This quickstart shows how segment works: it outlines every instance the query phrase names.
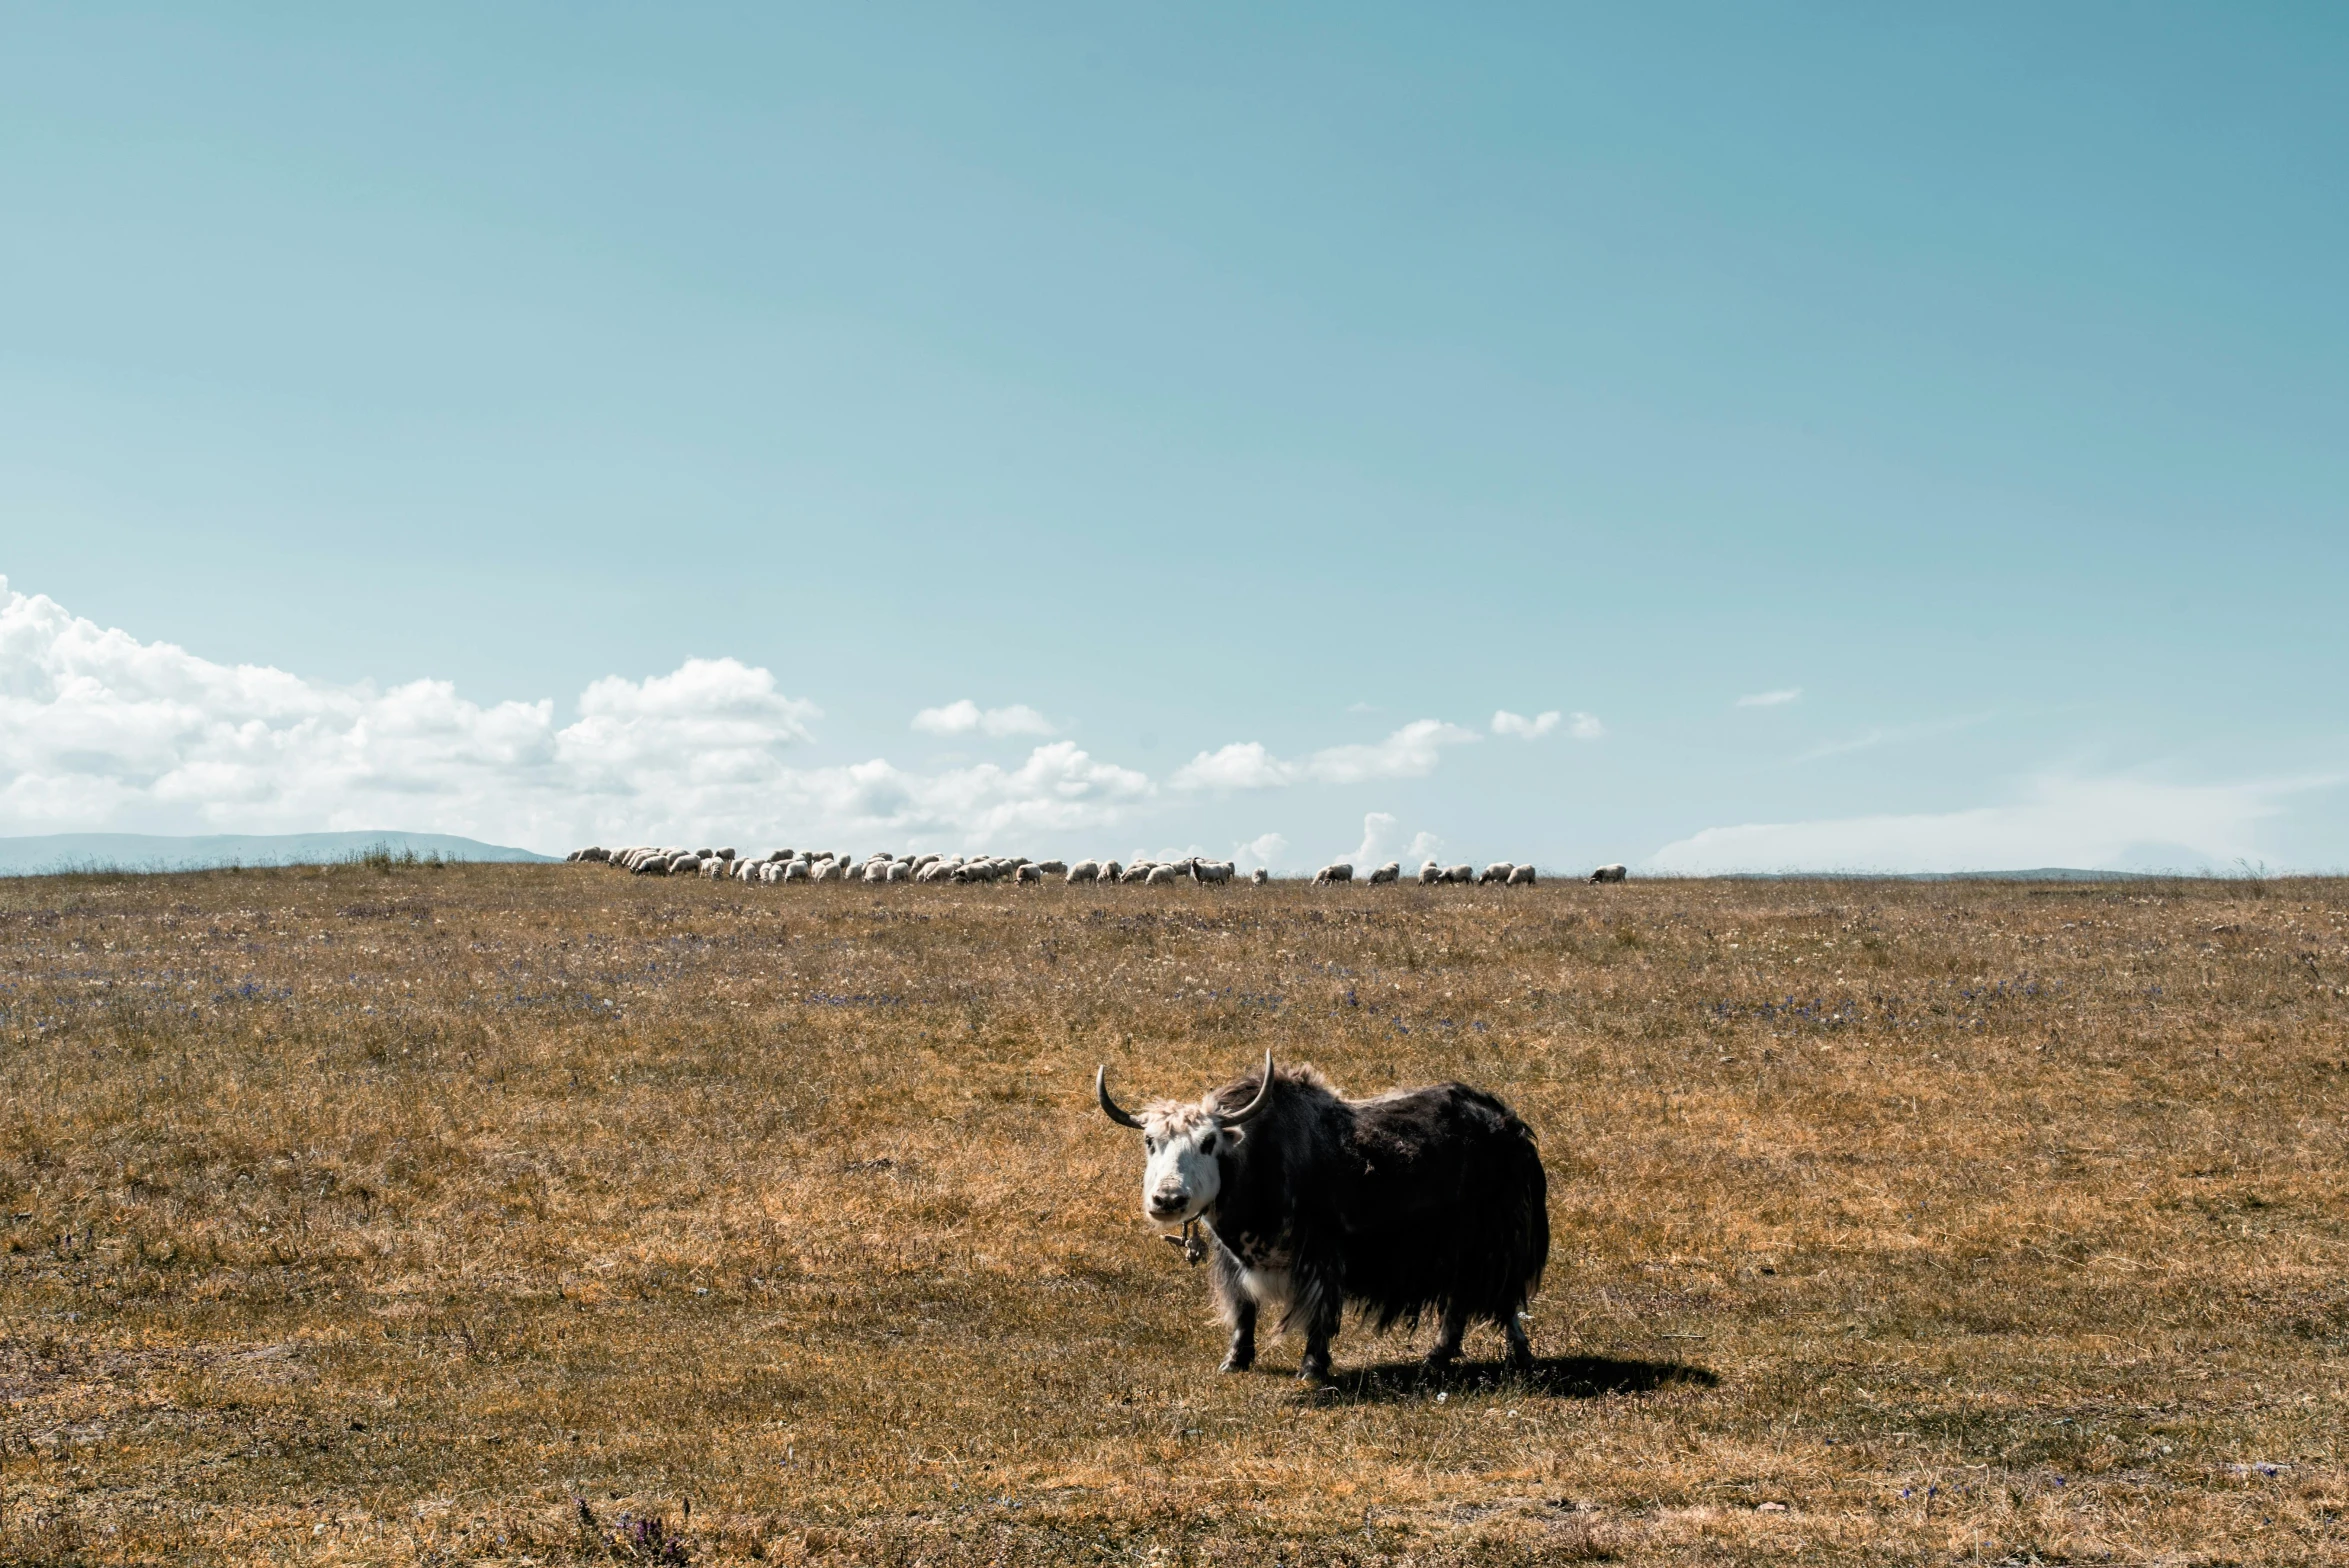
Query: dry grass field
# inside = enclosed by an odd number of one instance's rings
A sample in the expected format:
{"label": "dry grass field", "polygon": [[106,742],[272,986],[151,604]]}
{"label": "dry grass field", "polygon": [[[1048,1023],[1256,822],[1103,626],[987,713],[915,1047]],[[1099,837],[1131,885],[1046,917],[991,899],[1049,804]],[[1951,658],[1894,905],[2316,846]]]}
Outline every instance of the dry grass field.
{"label": "dry grass field", "polygon": [[[2348,1560],[2349,886],[2339,882],[2042,884],[1671,882],[1503,889],[749,887],[630,878],[599,867],[342,868],[0,882],[0,1561],[69,1563],[676,1562],[1182,1563],[2329,1562]],[[1091,1105],[1097,1060],[1129,1098],[1195,1093],[1245,1071],[1268,1045],[1356,1092],[1453,1077],[1498,1091],[1539,1131],[1552,1182],[1553,1265],[1532,1317],[1538,1371],[1505,1377],[1489,1330],[1454,1373],[1420,1375],[1411,1342],[1345,1333],[1330,1387],[1298,1386],[1295,1342],[1271,1341],[1255,1374],[1220,1377],[1204,1282],[1139,1217],[1139,1147]]]}

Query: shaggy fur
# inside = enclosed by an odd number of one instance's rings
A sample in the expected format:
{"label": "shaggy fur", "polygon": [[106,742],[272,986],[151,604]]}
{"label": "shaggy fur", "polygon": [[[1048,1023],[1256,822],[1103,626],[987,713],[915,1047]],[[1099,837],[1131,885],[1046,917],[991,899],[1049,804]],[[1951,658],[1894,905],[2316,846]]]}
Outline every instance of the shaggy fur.
{"label": "shaggy fur", "polygon": [[[1549,1251],[1545,1174],[1531,1131],[1499,1099],[1456,1082],[1398,1091],[1365,1100],[1345,1100],[1309,1066],[1278,1070],[1272,1102],[1221,1155],[1221,1193],[1204,1222],[1215,1240],[1212,1275],[1217,1304],[1232,1333],[1227,1371],[1251,1366],[1259,1309],[1277,1310],[1276,1329],[1301,1328],[1308,1338],[1301,1376],[1327,1376],[1330,1344],[1348,1307],[1377,1332],[1439,1313],[1443,1332],[1430,1360],[1440,1365],[1456,1357],[1467,1324],[1487,1320],[1503,1329],[1513,1364],[1532,1359],[1518,1316],[1541,1282]],[[1251,1102],[1262,1080],[1253,1075],[1207,1096],[1203,1106],[1227,1113]]]}

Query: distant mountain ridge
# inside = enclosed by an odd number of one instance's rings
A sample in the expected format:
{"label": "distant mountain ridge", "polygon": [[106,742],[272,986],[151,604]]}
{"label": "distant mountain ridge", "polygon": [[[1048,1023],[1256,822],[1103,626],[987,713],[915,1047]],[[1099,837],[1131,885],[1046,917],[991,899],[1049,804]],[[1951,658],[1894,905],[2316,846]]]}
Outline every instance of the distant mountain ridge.
{"label": "distant mountain ridge", "polygon": [[122,833],[77,833],[0,838],[0,877],[96,870],[147,872],[206,869],[234,865],[253,866],[327,864],[352,859],[376,848],[459,861],[537,862],[556,859],[521,848],[485,843],[460,836],[385,830],[288,834],[170,836]]}

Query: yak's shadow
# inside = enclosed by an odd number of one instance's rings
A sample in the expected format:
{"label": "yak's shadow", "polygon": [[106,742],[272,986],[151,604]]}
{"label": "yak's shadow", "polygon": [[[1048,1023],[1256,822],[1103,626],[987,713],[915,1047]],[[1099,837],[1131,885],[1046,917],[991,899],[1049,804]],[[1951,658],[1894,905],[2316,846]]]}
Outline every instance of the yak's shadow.
{"label": "yak's shadow", "polygon": [[1644,1393],[1675,1385],[1700,1388],[1718,1387],[1720,1376],[1703,1367],[1675,1361],[1654,1361],[1597,1356],[1539,1357],[1529,1369],[1514,1370],[1499,1362],[1460,1362],[1438,1369],[1413,1361],[1341,1369],[1305,1397],[1351,1403],[1395,1403],[1430,1400],[1440,1393],[1511,1390],[1559,1398],[1584,1399],[1623,1393]]}

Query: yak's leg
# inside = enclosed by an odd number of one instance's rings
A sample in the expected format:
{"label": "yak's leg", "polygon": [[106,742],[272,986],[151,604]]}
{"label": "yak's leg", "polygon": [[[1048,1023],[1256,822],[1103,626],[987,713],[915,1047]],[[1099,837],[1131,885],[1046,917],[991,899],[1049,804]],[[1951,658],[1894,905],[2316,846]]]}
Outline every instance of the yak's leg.
{"label": "yak's leg", "polygon": [[1507,1343],[1508,1364],[1517,1371],[1530,1371],[1534,1364],[1533,1352],[1520,1315],[1512,1313],[1504,1321],[1502,1325]]}
{"label": "yak's leg", "polygon": [[1431,1368],[1447,1367],[1459,1357],[1469,1315],[1463,1307],[1448,1305],[1443,1316],[1439,1341],[1426,1357],[1425,1362]]}
{"label": "yak's leg", "polygon": [[1255,1356],[1255,1333],[1258,1310],[1253,1302],[1241,1302],[1233,1317],[1227,1354],[1219,1366],[1220,1371],[1228,1373],[1245,1373],[1252,1367]]}
{"label": "yak's leg", "polygon": [[1246,1288],[1237,1263],[1227,1249],[1217,1246],[1211,1268],[1211,1281],[1219,1315],[1231,1331],[1227,1353],[1219,1368],[1222,1372],[1239,1373],[1251,1369],[1255,1356],[1255,1333],[1258,1317],[1258,1305]]}
{"label": "yak's leg", "polygon": [[1331,1372],[1331,1341],[1339,1329],[1343,1302],[1337,1290],[1321,1287],[1312,1290],[1303,1303],[1307,1340],[1298,1375],[1300,1379],[1312,1383],[1326,1382]]}

